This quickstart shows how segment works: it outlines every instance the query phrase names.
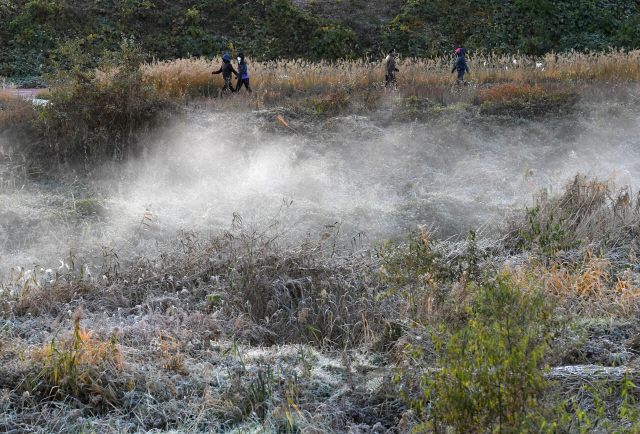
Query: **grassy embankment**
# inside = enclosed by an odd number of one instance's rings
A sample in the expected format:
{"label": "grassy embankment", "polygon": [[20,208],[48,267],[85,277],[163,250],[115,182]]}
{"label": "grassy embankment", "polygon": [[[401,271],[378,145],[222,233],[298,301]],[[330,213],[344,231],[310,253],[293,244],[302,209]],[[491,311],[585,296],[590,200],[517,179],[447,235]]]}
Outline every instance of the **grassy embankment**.
{"label": "grassy embankment", "polygon": [[[640,280],[637,257],[638,199],[629,189],[577,176],[559,197],[538,196],[535,207],[513,215],[493,239],[476,239],[473,233],[462,243],[443,242],[424,231],[412,235],[406,244],[377,245],[351,252],[332,252],[335,228],[296,244],[285,238],[286,228],[269,224],[258,230],[236,219],[227,233],[205,239],[187,231],[160,257],[142,258],[122,268],[118,251],[107,251],[91,266],[70,256],[58,270],[21,269],[1,287],[0,380],[3,429],[10,431],[39,426],[50,431],[133,432],[151,428],[184,430],[235,429],[280,432],[408,431],[418,427],[427,431],[576,432],[638,430],[636,359]],[[208,98],[211,65],[206,61],[188,60],[139,66],[135,58],[98,72],[75,71],[66,83],[51,93],[51,104],[41,109],[11,97],[2,98],[3,128],[31,146],[27,159],[57,158],[60,163],[86,160],[92,164],[135,156],[140,128],[152,128],[165,107],[173,114],[189,95],[216,110],[271,109],[288,105],[286,113],[307,121],[380,108],[391,98],[399,122],[436,118],[444,110],[470,110],[481,116],[499,115],[496,121],[524,116],[554,116],[560,110],[567,111],[588,86],[637,80],[640,72],[636,52],[535,58],[472,58],[472,87],[454,87],[447,60],[405,64],[397,92],[380,88],[382,70],[357,62],[334,65],[252,64],[255,94],[219,99]],[[136,236],[142,236],[151,216],[145,214]],[[36,129],[31,135],[19,136],[28,124]],[[568,365],[592,365],[585,368],[558,369]]]}
{"label": "grassy embankment", "polygon": [[467,77],[471,86],[456,88],[450,70],[451,60],[445,57],[401,60],[397,92],[390,94],[382,85],[384,73],[381,65],[358,61],[343,61],[336,63],[310,63],[303,61],[249,62],[254,95],[216,100],[222,80],[209,74],[218,67],[218,62],[204,59],[190,59],[144,63],[140,48],[129,42],[124,42],[118,54],[105,56],[100,69],[85,70],[78,66],[71,72],[63,74],[52,87],[51,104],[43,108],[33,107],[27,102],[3,96],[4,137],[22,138],[22,158],[43,161],[99,161],[106,157],[118,159],[129,154],[140,153],[140,138],[177,107],[195,99],[225,110],[261,109],[279,106],[295,117],[315,118],[346,113],[368,112],[388,103],[391,94],[398,115],[407,119],[434,115],[456,103],[468,104],[483,114],[542,115],[571,107],[580,91],[589,93],[600,84],[612,85],[638,80],[639,52],[602,52],[585,54],[549,55],[538,58],[522,56],[471,56],[469,60],[473,72]]}
{"label": "grassy embankment", "polygon": [[380,60],[391,46],[396,46],[405,56],[426,57],[449,54],[455,46],[464,46],[472,53],[488,53],[539,55],[550,52],[601,50],[608,48],[631,49],[640,47],[640,7],[637,2],[620,0],[538,1],[506,2],[502,0],[463,1],[459,0],[412,0],[408,1],[350,0],[339,2],[332,0],[248,0],[185,0],[177,3],[164,0],[132,1],[128,0],[90,1],[64,0],[12,0],[0,4],[0,15],[4,24],[0,31],[0,75],[31,81],[59,66],[67,68],[74,64],[68,53],[69,45],[76,45],[83,54],[82,64],[96,67],[102,52],[116,50],[123,38],[133,38],[156,59],[171,60],[195,56],[216,57],[227,51],[241,51],[259,61],[282,59],[331,60],[369,57]]}

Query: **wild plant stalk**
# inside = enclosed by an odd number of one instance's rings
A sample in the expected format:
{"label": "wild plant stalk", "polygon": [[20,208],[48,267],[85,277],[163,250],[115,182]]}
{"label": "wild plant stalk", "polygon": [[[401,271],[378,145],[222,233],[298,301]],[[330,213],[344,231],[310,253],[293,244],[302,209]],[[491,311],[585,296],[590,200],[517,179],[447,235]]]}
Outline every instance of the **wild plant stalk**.
{"label": "wild plant stalk", "polygon": [[[573,82],[577,83],[592,82],[616,82],[640,80],[640,50],[627,51],[619,50],[583,53],[549,54],[542,57],[486,54],[470,55],[468,60],[471,70],[468,79],[479,84],[514,82]],[[383,82],[385,73],[382,64],[364,59],[314,63],[301,60],[283,60],[265,63],[252,62],[248,59],[252,86],[256,89],[278,88],[307,89],[330,87],[363,87]],[[222,84],[220,77],[212,77],[211,72],[219,67],[219,59],[190,58],[170,61],[155,61],[143,67],[143,72],[148,82],[153,85],[162,93],[177,97],[185,95],[189,89],[210,84]],[[437,57],[429,59],[399,59],[400,72],[398,76],[398,86],[445,86],[456,82],[451,72],[454,59],[449,57]]]}

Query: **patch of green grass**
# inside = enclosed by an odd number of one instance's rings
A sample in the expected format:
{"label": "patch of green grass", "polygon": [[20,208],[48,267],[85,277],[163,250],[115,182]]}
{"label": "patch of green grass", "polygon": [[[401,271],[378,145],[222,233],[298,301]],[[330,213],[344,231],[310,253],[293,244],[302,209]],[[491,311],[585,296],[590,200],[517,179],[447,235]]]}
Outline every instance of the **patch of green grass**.
{"label": "patch of green grass", "polygon": [[78,214],[83,217],[98,216],[104,216],[107,210],[103,203],[100,199],[90,198],[88,199],[78,200],[74,202],[74,211]]}

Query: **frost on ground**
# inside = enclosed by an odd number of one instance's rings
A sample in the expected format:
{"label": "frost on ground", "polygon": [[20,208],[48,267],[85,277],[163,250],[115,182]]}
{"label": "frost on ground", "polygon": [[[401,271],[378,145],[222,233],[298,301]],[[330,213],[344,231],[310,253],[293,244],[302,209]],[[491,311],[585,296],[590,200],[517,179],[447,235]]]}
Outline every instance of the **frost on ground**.
{"label": "frost on ground", "polygon": [[[435,298],[410,299],[392,283],[387,266],[392,262],[382,242],[393,238],[397,246],[406,234],[438,232],[443,263],[457,265],[455,281],[447,281],[442,292],[463,301],[471,265],[466,259],[472,245],[485,271],[499,269],[519,283],[538,277],[558,307],[559,318],[580,317],[557,333],[546,378],[556,381],[557,394],[586,394],[581,387],[595,379],[620,383],[626,372],[636,375],[639,324],[633,319],[639,276],[635,259],[636,193],[615,196],[624,185],[638,186],[638,108],[635,102],[582,99],[575,112],[531,119],[505,116],[481,116],[464,105],[450,107],[428,121],[398,121],[389,110],[318,119],[279,109],[232,113],[192,108],[173,127],[149,139],[154,145],[125,167],[76,168],[50,178],[27,172],[3,143],[0,177],[0,408],[0,432],[194,432],[223,431],[409,433],[422,417],[410,408],[411,400],[420,399],[421,384],[403,373],[431,369],[437,353],[429,332],[412,320],[418,309],[447,324],[461,320],[449,305],[437,310]],[[542,202],[541,215],[552,214],[566,205],[546,200],[560,195],[585,207],[564,220],[586,243],[554,250],[556,268],[531,260],[523,245],[538,253],[570,236],[550,223],[551,239],[540,237],[540,228],[509,232],[511,222],[529,222],[519,214],[524,206]],[[415,277],[422,292],[437,278],[426,273]],[[616,183],[589,183],[575,173],[587,173]],[[477,245],[467,239],[467,229],[479,229]],[[608,227],[606,243],[598,229]],[[616,216],[603,223],[597,216]]]}

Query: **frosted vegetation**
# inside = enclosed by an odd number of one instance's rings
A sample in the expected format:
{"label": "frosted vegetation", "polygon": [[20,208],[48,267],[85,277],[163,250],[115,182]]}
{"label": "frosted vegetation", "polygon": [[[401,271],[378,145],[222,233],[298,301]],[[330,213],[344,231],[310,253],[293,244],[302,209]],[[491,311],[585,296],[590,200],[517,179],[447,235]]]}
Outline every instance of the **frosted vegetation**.
{"label": "frosted vegetation", "polygon": [[397,90],[381,87],[379,70],[360,61],[337,64],[255,64],[254,94],[220,95],[203,59],[140,65],[135,46],[123,44],[123,56],[106,59],[100,71],[73,70],[36,106],[5,89],[0,99],[0,407],[0,432],[197,432],[224,431],[393,433],[426,432],[628,432],[638,428],[637,385],[639,270],[637,259],[640,114],[637,53],[601,53],[553,58],[487,57],[470,60],[478,67],[467,86],[455,86],[443,59],[413,64],[406,60]]}

